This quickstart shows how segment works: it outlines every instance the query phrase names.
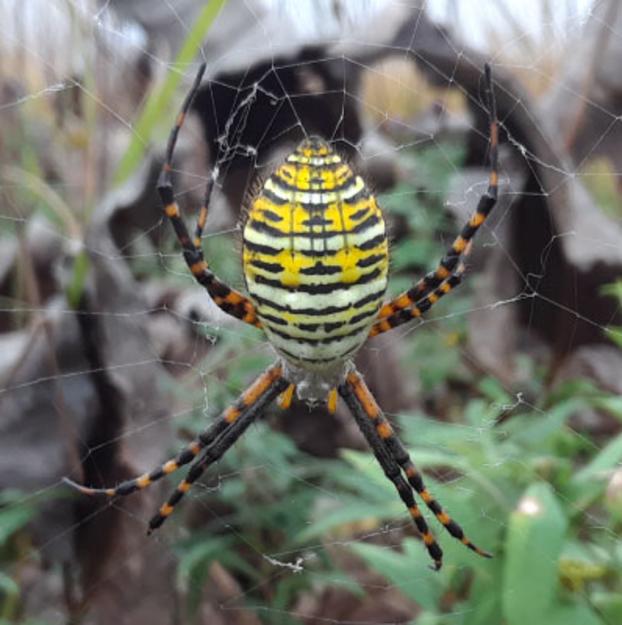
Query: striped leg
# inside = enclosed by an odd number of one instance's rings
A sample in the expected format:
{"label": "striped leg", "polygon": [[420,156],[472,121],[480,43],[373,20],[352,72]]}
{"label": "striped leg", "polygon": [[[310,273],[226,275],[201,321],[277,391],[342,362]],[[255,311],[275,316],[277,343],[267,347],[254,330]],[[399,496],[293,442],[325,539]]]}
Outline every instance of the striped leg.
{"label": "striped leg", "polygon": [[182,218],[178,204],[175,200],[171,176],[173,155],[177,139],[193,100],[198,90],[206,67],[203,62],[200,67],[192,87],[185,100],[169,137],[165,160],[158,182],[157,188],[163,204],[165,214],[170,220],[183,250],[183,256],[193,276],[207,291],[217,305],[225,312],[245,322],[258,327],[261,326],[252,303],[245,296],[218,279],[209,269],[203,254],[201,238],[207,218],[209,203],[217,171],[212,172],[206,188],[204,203],[200,209],[194,236],[192,240]]}
{"label": "striped leg", "polygon": [[419,318],[426,312],[441,298],[457,287],[462,281],[465,270],[465,266],[461,263],[453,274],[432,291],[415,302],[408,307],[398,310],[389,316],[375,321],[370,330],[369,336],[372,337],[390,330],[414,319]]}
{"label": "striped leg", "polygon": [[279,371],[278,376],[265,388],[261,394],[256,393],[252,402],[247,404],[242,408],[233,424],[217,439],[205,449],[201,457],[192,465],[185,478],[180,482],[167,501],[160,508],[157,514],[150,520],[148,533],[158,529],[173,512],[175,507],[183,497],[190,489],[192,485],[204,472],[209,466],[221,458],[255,420],[261,413],[263,409],[288,387],[288,382],[281,376],[280,365],[273,369]]}
{"label": "striped leg", "polygon": [[365,408],[355,393],[353,386],[348,381],[339,387],[339,391],[352,413],[360,430],[361,430],[388,479],[393,483],[400,497],[406,506],[416,526],[422,537],[428,552],[434,563],[433,568],[438,571],[442,565],[443,553],[428,526],[415,500],[412,487],[404,478],[397,462],[392,456],[383,439],[380,427],[373,422]]}
{"label": "striped leg", "polygon": [[111,497],[128,495],[138,490],[144,489],[156,481],[194,460],[202,450],[212,445],[223,433],[232,428],[242,413],[252,409],[268,390],[272,389],[275,384],[281,380],[282,370],[281,365],[275,365],[266,371],[245,391],[235,403],[223,412],[215,422],[190,443],[176,456],[155,469],[136,478],[125,481],[113,488],[92,488],[78,484],[67,478],[63,478],[65,482],[83,494],[92,495],[103,494]]}
{"label": "striped leg", "polygon": [[438,502],[425,487],[422,477],[412,462],[408,453],[395,434],[391,426],[384,416],[367,386],[359,374],[352,371],[348,376],[345,384],[355,398],[356,404],[365,415],[367,420],[374,428],[393,460],[402,468],[410,484],[421,497],[426,505],[435,515],[439,522],[443,525],[450,535],[459,540],[466,546],[481,556],[489,558],[493,555],[476,546],[464,533],[461,527],[446,513]]}
{"label": "striped leg", "polygon": [[378,314],[378,320],[390,318],[400,311],[408,309],[453,276],[460,260],[467,249],[468,245],[487,218],[497,201],[498,189],[498,126],[495,100],[492,84],[492,78],[490,66],[485,64],[485,89],[490,121],[490,165],[489,184],[486,192],[480,199],[476,210],[446,253],[435,270],[429,273],[411,288],[401,294],[391,301],[383,305]]}

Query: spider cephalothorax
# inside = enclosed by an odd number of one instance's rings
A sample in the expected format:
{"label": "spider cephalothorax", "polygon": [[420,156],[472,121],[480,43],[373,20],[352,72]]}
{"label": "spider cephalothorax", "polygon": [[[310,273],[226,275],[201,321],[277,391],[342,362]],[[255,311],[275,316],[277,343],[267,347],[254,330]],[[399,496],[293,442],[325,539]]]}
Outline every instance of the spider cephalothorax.
{"label": "spider cephalothorax", "polygon": [[219,459],[271,402],[278,397],[281,407],[288,408],[295,393],[309,404],[324,402],[332,413],[341,395],[381,466],[407,508],[437,569],[442,565],[442,553],[415,500],[415,492],[451,535],[481,556],[491,556],[471,542],[427,490],[421,476],[350,359],[368,339],[419,317],[460,283],[464,269],[462,261],[472,239],[492,209],[497,198],[497,123],[490,68],[486,66],[485,83],[490,119],[490,174],[488,190],[481,198],[476,210],[435,269],[393,300],[382,304],[387,284],[388,250],[383,214],[362,178],[322,139],[312,136],[301,143],[264,183],[251,202],[243,230],[243,264],[248,297],[226,285],[211,272],[203,256],[202,237],[215,176],[211,175],[193,237],[189,234],[176,203],[171,180],[172,161],[176,140],[206,67],[202,64],[171,133],[158,188],[166,215],[172,223],[190,271],[223,311],[262,330],[279,355],[277,362],[262,374],[241,396],[177,456],[152,471],[112,488],[89,488],[66,480],[85,494],[125,495],[146,487],[185,464],[193,463],[187,475],[149,523],[150,531],[159,527],[207,467]]}

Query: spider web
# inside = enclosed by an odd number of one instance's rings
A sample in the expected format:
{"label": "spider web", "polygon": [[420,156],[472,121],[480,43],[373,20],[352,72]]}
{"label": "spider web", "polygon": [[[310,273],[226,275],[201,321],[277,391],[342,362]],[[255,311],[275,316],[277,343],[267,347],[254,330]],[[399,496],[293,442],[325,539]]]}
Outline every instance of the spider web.
{"label": "spider web", "polygon": [[[122,479],[157,466],[240,393],[274,356],[262,336],[221,314],[189,276],[153,195],[152,167],[198,64],[173,65],[170,58],[192,31],[187,2],[151,2],[149,18],[168,22],[157,41],[115,15],[115,2],[1,3],[4,62],[2,85],[2,262],[4,356],[0,356],[4,502],[1,619],[52,624],[80,614],[88,621],[169,622],[175,617],[213,623],[477,623],[482,570],[513,575],[507,557],[481,564],[433,525],[447,558],[445,572],[434,577],[401,503],[341,409],[335,419],[297,405],[290,418],[273,410],[268,421],[257,424],[191,492],[164,527],[149,539],[143,535],[147,522],[176,481],[114,503],[71,500],[60,480],[65,473]],[[441,42],[457,57],[478,66],[490,58],[496,75],[524,81],[513,106],[502,106],[501,200],[473,246],[467,283],[421,320],[383,336],[363,349],[359,366],[440,499],[469,533],[504,553],[516,510],[537,516],[543,499],[523,494],[537,482],[591,539],[567,541],[563,562],[594,564],[588,555],[614,549],[614,524],[603,509],[604,487],[615,506],[620,412],[619,305],[591,309],[580,289],[586,273],[595,277],[588,300],[605,289],[604,257],[619,263],[620,169],[610,152],[619,131],[619,110],[594,89],[594,77],[571,81],[569,47],[593,20],[602,27],[601,45],[621,46],[622,35],[602,2],[523,2],[520,12],[501,1],[488,13],[475,2],[423,2],[428,18],[444,25]],[[328,134],[377,187],[394,235],[392,295],[434,266],[486,189],[486,112],[479,86],[468,88],[422,52],[417,63],[385,33],[390,16],[411,7],[399,1],[295,3],[231,1],[225,12],[245,15],[234,27],[218,17],[202,51],[210,76],[235,93],[224,120],[207,108],[216,131],[212,154],[217,180],[203,247],[217,274],[240,289],[238,208],[245,190],[280,161],[294,137],[316,131],[302,113],[302,93],[288,90],[277,70],[290,65],[309,90],[339,104]],[[184,126],[175,162],[177,198],[190,225],[210,174],[202,127],[195,115]],[[160,84],[171,68],[182,79],[169,106],[163,106],[148,134],[137,123],[151,84]],[[568,198],[600,206],[582,229],[567,226],[546,202],[569,187]],[[598,496],[591,506],[578,499],[560,473],[583,469]],[[120,184],[119,166],[133,141],[145,150],[137,168]],[[546,149],[539,149],[510,122],[520,107]],[[253,106],[261,96],[272,101],[273,112],[254,136]],[[322,81],[318,61],[343,68],[337,88]],[[343,127],[352,106],[358,111],[363,129],[354,140]],[[222,75],[248,77],[252,64],[264,66],[259,80],[234,86]],[[556,453],[545,454],[531,439],[559,434]],[[591,133],[580,134],[580,121],[597,110],[602,117]],[[517,245],[516,229],[535,240],[536,258],[524,258],[529,245]],[[560,319],[574,319],[563,336],[546,336]],[[579,104],[575,117],[558,114],[565,97]],[[596,611],[582,622],[609,623],[607,611]],[[271,136],[275,120],[285,110],[291,121]],[[502,445],[500,429],[527,455]],[[305,59],[299,47],[312,44],[322,51]],[[266,89],[263,77],[277,77],[278,91]],[[563,572],[558,575],[570,585],[586,580]],[[83,285],[77,267],[88,251]],[[130,83],[121,68],[140,68]],[[526,200],[548,213],[537,219]],[[614,590],[622,573],[611,563]],[[416,40],[421,23],[415,20],[409,39]],[[558,563],[544,554],[542,569]],[[67,296],[88,294],[69,306]],[[450,82],[450,91],[432,84]]]}

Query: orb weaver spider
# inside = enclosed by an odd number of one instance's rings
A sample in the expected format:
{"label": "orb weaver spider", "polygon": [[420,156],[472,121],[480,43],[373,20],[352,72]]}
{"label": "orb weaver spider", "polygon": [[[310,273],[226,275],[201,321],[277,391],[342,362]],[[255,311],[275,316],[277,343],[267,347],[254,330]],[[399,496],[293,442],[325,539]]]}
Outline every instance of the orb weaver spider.
{"label": "orb weaver spider", "polygon": [[388,479],[393,483],[422,538],[436,570],[442,566],[443,553],[414,498],[416,492],[449,534],[483,557],[492,555],[476,546],[425,487],[422,477],[351,360],[367,339],[391,330],[421,316],[462,281],[465,268],[463,261],[473,238],[496,203],[498,188],[498,129],[490,66],[485,65],[484,78],[490,126],[490,183],[477,208],[436,267],[406,291],[383,305],[388,269],[388,244],[382,212],[364,181],[321,137],[307,137],[276,169],[252,200],[243,229],[243,267],[248,296],[236,291],[214,276],[203,256],[202,237],[217,171],[212,171],[192,238],[182,218],[172,187],[172,159],[178,135],[207,67],[202,64],[172,129],[157,187],[166,217],[170,220],[191,273],[224,312],[264,331],[278,358],[240,397],[176,456],[152,471],[111,488],[88,488],[66,478],[66,482],[86,495],[124,496],[145,488],[184,465],[193,463],[187,474],[149,523],[149,533],[161,526],[204,470],[221,458],[275,398],[285,410],[291,405],[294,394],[309,405],[325,402],[330,413],[335,411],[339,394],[345,402]]}

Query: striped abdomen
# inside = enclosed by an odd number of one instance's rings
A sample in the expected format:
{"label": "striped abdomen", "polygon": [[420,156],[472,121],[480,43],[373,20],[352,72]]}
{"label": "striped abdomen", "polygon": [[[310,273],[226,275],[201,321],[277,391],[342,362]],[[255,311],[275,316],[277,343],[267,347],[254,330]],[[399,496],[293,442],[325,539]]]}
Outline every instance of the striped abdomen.
{"label": "striped abdomen", "polygon": [[306,366],[322,366],[354,354],[365,340],[380,306],[387,285],[388,249],[383,216],[374,198],[360,177],[322,140],[314,138],[303,142],[266,181],[259,194],[251,203],[243,234],[243,263],[247,288],[270,342],[287,360]]}

